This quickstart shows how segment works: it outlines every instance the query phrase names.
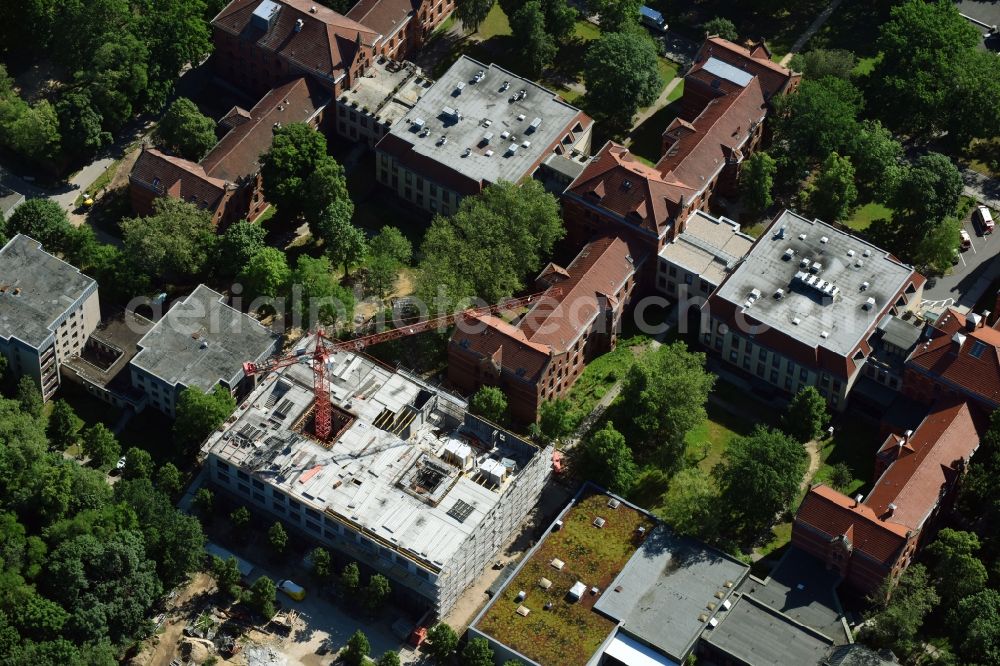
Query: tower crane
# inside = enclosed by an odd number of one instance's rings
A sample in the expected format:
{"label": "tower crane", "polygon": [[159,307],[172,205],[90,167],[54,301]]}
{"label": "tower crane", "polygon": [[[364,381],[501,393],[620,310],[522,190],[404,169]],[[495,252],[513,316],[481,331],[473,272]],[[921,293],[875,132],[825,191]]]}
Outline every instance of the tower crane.
{"label": "tower crane", "polygon": [[332,428],[332,404],[326,394],[326,363],[331,354],[341,351],[361,352],[370,346],[424,332],[438,327],[447,328],[460,319],[468,319],[520,308],[532,304],[543,296],[554,298],[561,294],[561,288],[553,287],[546,291],[518,298],[507,299],[496,304],[471,308],[452,314],[406,324],[390,330],[341,341],[327,337],[323,329],[317,329],[313,350],[301,349],[291,354],[274,357],[261,363],[244,362],[243,369],[246,376],[263,375],[298,363],[308,358],[312,359],[314,379],[313,385],[315,400],[314,434],[324,442],[329,438]]}

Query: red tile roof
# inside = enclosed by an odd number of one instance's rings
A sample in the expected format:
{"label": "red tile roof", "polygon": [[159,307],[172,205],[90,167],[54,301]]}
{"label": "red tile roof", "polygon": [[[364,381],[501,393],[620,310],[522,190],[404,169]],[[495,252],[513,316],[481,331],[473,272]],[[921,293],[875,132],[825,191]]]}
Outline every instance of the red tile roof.
{"label": "red tile roof", "polygon": [[259,157],[271,147],[275,123],[306,122],[329,102],[329,95],[318,86],[305,78],[301,77],[268,92],[249,112],[249,119],[233,128],[200,162],[210,176],[232,181],[254,174],[259,170]]}
{"label": "red tile roof", "polygon": [[347,17],[372,29],[385,37],[389,37],[403,26],[419,7],[421,0],[361,0],[346,13]]}
{"label": "red tile roof", "polygon": [[[974,415],[965,401],[955,399],[935,406],[901,448],[897,445],[893,461],[878,480],[864,503],[887,522],[901,525],[913,530],[921,529],[925,521],[937,504],[942,492],[948,489],[959,473],[958,468],[967,461],[979,446],[979,430],[985,426],[979,414]],[[896,509],[888,516],[888,504],[894,504]]]}
{"label": "red tile roof", "polygon": [[[251,39],[260,47],[275,53],[280,57],[304,70],[338,78],[354,60],[360,45],[371,47],[379,37],[377,32],[320,4],[310,0],[273,0],[281,6],[271,29],[263,33],[251,26],[251,15],[263,0],[233,0],[212,21],[213,27],[229,33]],[[303,21],[301,30],[295,30],[297,20]]]}
{"label": "red tile roof", "polygon": [[[969,330],[966,316],[950,308],[932,325],[932,338],[919,343],[907,359],[907,367],[956,387],[991,407],[1000,406],[1000,331],[985,325]],[[957,333],[965,336],[961,348],[952,340]]]}
{"label": "red tile roof", "polygon": [[702,45],[696,55],[690,72],[698,72],[709,58],[713,57],[749,73],[759,78],[765,99],[769,99],[776,94],[783,91],[788,82],[797,75],[787,68],[771,60],[765,49],[757,47],[753,51],[717,36],[710,36]]}
{"label": "red tile roof", "polygon": [[553,297],[540,299],[522,318],[518,325],[529,340],[549,346],[558,353],[566,351],[589,326],[594,317],[602,310],[602,300],[610,300],[609,305],[614,306],[614,295],[635,272],[635,261],[627,243],[619,238],[606,237],[593,241],[584,247],[566,270],[568,278],[557,283],[549,292],[557,291]]}
{"label": "red tile roof", "polygon": [[529,341],[520,329],[494,316],[486,315],[473,318],[474,326],[457,326],[452,336],[451,343],[483,357],[491,358],[498,366],[506,368],[528,380],[533,380],[541,375],[553,354],[552,349],[546,345]]}
{"label": "red tile roof", "polygon": [[221,202],[227,186],[226,180],[209,176],[203,167],[193,162],[165,154],[154,148],[146,148],[140,154],[130,174],[130,180],[141,184],[154,190],[161,195],[168,195],[201,205],[214,211]]}
{"label": "red tile roof", "polygon": [[864,504],[858,504],[854,500],[823,484],[818,484],[809,490],[798,509],[795,520],[811,527],[833,539],[842,536],[848,536],[854,549],[887,566],[891,566],[907,541],[909,530],[904,526],[880,520],[873,510]]}
{"label": "red tile roof", "polygon": [[763,121],[766,114],[764,99],[758,78],[753,78],[748,85],[735,92],[712,100],[688,127],[669,127],[664,136],[675,140],[656,166],[666,180],[678,180],[697,190],[705,186],[707,182],[744,143],[759,123]]}

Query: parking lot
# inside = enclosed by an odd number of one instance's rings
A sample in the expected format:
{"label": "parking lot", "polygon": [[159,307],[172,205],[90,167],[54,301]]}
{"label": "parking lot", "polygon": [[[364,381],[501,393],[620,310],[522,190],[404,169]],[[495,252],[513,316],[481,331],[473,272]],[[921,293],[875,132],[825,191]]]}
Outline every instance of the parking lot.
{"label": "parking lot", "polygon": [[995,33],[987,38],[986,34],[990,31],[984,26],[1000,26],[1000,3],[995,0],[962,0],[956,3],[959,12],[977,22],[976,26],[984,36],[983,44],[986,49],[996,52],[1000,52],[1000,35]]}
{"label": "parking lot", "polygon": [[[992,261],[1000,251],[1000,232],[985,236],[980,235],[978,226],[973,222],[971,214],[963,220],[963,227],[971,238],[971,247],[959,255],[959,261],[953,268],[951,274],[938,278],[932,286],[924,287],[924,309],[939,310],[953,305],[971,307],[977,302],[996,277],[1000,276],[1000,262]],[[995,210],[993,216],[996,221],[997,215]]]}

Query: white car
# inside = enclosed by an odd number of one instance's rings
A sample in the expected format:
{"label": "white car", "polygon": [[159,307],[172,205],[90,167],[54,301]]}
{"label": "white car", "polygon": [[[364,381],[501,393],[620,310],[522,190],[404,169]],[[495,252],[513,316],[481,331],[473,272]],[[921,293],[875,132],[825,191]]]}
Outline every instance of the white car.
{"label": "white car", "polygon": [[118,461],[116,465],[116,469],[120,470],[124,469],[124,468],[126,464],[126,457],[122,456]]}
{"label": "white car", "polygon": [[974,217],[979,227],[980,234],[985,235],[991,234],[994,230],[995,225],[990,211],[985,205],[978,205]]}
{"label": "white car", "polygon": [[963,228],[960,232],[960,250],[965,251],[972,247],[970,234],[965,230]]}

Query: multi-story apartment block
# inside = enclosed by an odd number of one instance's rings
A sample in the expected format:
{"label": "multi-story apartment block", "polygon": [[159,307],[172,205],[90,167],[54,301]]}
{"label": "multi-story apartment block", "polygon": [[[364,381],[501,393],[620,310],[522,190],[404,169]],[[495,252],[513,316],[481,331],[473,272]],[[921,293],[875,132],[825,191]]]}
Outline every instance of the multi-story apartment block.
{"label": "multi-story apartment block", "polygon": [[196,387],[206,392],[212,391],[216,386],[223,386],[239,400],[253,389],[253,378],[244,375],[243,364],[247,362],[260,362],[275,352],[279,338],[255,319],[227,305],[224,296],[201,284],[189,296],[175,304],[138,342],[139,350],[129,364],[132,388],[146,395],[146,403],[169,416],[174,417],[177,398],[185,388]]}
{"label": "multi-story apartment block", "polygon": [[702,307],[703,344],[718,358],[765,391],[793,394],[807,386],[815,386],[835,410],[845,409],[848,395],[872,351],[873,339],[883,318],[920,307],[924,278],[884,250],[819,220],[809,220],[787,210],[782,212],[755,242],[746,256]]}
{"label": "multi-story apartment block", "polygon": [[489,184],[504,181],[516,183],[533,176],[546,159],[555,154],[589,153],[593,120],[551,92],[494,64],[488,66],[463,55],[420,98],[409,112],[394,124],[377,145],[376,177],[378,181],[403,199],[429,212],[447,214],[455,211],[462,197],[478,194]]}
{"label": "multi-story apartment block", "polygon": [[[304,362],[268,374],[240,407],[237,419],[221,432],[213,433],[203,447],[210,481],[255,510],[279,520],[332,551],[340,562],[355,561],[390,578],[397,604],[417,610],[431,609],[444,616],[491,562],[535,504],[551,469],[551,447],[543,449],[467,412],[467,403],[405,371],[383,367],[368,357],[338,351],[329,357],[322,399],[333,402],[333,433],[320,441],[311,429],[316,397],[311,353],[303,353]],[[304,352],[311,350],[311,338],[299,344]]]}
{"label": "multi-story apartment block", "polygon": [[590,360],[615,348],[623,314],[635,285],[635,274],[642,261],[631,254],[628,244],[619,238],[597,239],[584,247],[567,269],[550,263],[537,278],[537,285],[547,292],[514,324],[492,316],[477,317],[474,322],[464,322],[457,327],[449,343],[448,377],[452,384],[470,393],[485,385],[500,386],[506,393],[511,416],[521,423],[533,423],[543,402],[565,395]]}
{"label": "multi-story apartment block", "polygon": [[725,217],[714,217],[700,210],[694,212],[687,220],[682,231],[673,242],[667,244],[660,252],[657,266],[656,289],[675,303],[682,297],[705,299],[721,284],[726,275],[735,268],[752,246],[754,238],[740,231],[740,225]]}
{"label": "multi-story apartment block", "polygon": [[100,322],[100,309],[97,283],[73,266],[45,251],[39,242],[19,233],[0,249],[0,354],[6,358],[9,370],[14,377],[29,376],[35,381],[45,400],[49,400],[60,386],[60,365],[70,357],[79,354],[89,336]]}
{"label": "multi-story apartment block", "polygon": [[426,78],[418,67],[408,62],[398,62],[380,57],[368,71],[362,81],[352,89],[344,92],[337,99],[336,130],[339,135],[354,142],[364,142],[373,148],[396,122],[410,112],[423,94],[434,82]]}

